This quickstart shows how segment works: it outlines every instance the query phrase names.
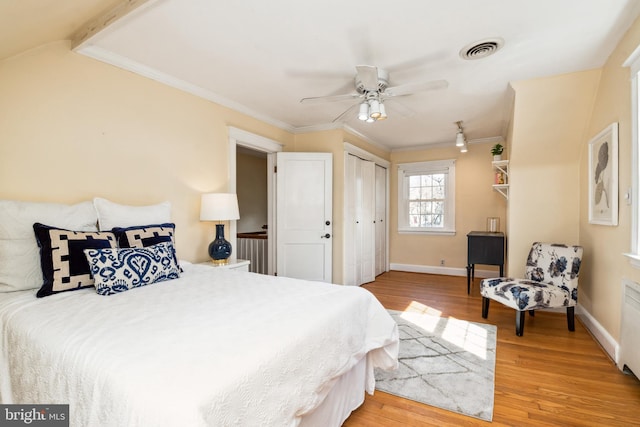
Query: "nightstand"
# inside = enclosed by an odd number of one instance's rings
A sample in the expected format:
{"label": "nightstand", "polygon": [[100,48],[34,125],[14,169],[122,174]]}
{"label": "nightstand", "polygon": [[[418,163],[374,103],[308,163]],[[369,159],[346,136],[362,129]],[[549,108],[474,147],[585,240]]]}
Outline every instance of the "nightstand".
{"label": "nightstand", "polygon": [[215,264],[211,261],[203,262],[199,264],[206,265],[214,268],[231,269],[248,272],[249,270],[250,261],[242,259],[230,259],[227,264]]}

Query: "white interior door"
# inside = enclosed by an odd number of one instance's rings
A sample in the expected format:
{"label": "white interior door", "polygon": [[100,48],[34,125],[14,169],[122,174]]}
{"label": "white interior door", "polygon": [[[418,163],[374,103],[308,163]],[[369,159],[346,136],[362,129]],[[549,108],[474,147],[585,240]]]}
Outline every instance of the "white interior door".
{"label": "white interior door", "polygon": [[333,224],[332,213],[332,153],[302,153],[282,152],[277,154],[276,193],[276,217],[277,275],[282,276],[328,282],[332,282],[332,228]]}

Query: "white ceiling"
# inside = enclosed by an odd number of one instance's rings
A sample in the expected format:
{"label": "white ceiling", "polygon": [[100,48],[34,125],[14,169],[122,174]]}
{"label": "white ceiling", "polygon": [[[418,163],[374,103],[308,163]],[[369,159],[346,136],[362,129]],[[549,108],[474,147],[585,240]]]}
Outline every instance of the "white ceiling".
{"label": "white ceiling", "polygon": [[[462,120],[468,141],[505,136],[511,109],[508,82],[597,68],[602,65],[640,11],[640,0],[396,0],[327,0],[321,1],[275,0],[214,1],[208,0],[152,0],[80,45],[79,52],[140,73],[212,100],[294,132],[344,126],[389,149],[399,149],[454,142],[456,129],[454,122]],[[354,92],[355,65],[373,65],[390,71],[390,86],[441,79],[449,81],[449,88],[419,93],[387,102],[388,120],[372,123],[361,122],[350,113],[343,124],[331,122],[357,100],[309,105],[299,103],[301,98]],[[494,37],[504,38],[505,46],[490,57],[471,61],[460,59],[459,51],[468,44]]]}

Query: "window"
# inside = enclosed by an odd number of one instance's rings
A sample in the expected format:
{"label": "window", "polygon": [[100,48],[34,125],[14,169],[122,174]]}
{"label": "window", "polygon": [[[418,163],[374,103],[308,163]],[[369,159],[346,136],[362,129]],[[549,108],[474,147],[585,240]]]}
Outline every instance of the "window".
{"label": "window", "polygon": [[455,160],[445,160],[414,163],[398,164],[398,232],[418,233],[455,234]]}

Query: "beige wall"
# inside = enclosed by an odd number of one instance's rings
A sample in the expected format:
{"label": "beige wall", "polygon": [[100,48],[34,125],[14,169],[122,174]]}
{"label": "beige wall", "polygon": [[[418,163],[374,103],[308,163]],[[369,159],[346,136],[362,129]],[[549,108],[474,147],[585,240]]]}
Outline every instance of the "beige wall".
{"label": "beige wall", "polygon": [[[491,166],[492,158],[490,151],[492,143],[470,144],[468,153],[462,153],[453,145],[453,133],[451,147],[435,148],[417,151],[396,151],[391,154],[392,164],[390,174],[391,181],[390,190],[391,207],[390,218],[390,258],[392,263],[432,267],[439,266],[441,258],[445,260],[445,267],[462,268],[467,265],[467,233],[474,230],[485,231],[487,217],[500,217],[500,231],[505,231],[504,225],[506,220],[506,200],[492,188],[494,181],[494,173]],[[397,232],[398,163],[402,163],[437,160],[456,159],[456,236],[446,236],[403,234]],[[482,265],[482,269],[494,269],[496,268]]]}
{"label": "beige wall", "polygon": [[[621,65],[640,43],[640,19],[631,27],[601,69],[522,82],[512,83],[515,93],[515,104],[509,143],[511,154],[511,197],[508,210],[510,246],[509,265],[516,274],[524,270],[521,261],[526,258],[528,240],[564,238],[567,243],[578,243],[585,248],[580,280],[579,303],[597,323],[615,340],[620,340],[621,283],[624,278],[640,282],[640,272],[632,267],[622,253],[630,251],[631,233],[631,207],[625,203],[624,194],[631,185],[632,136],[631,131],[631,88],[629,70]],[[619,205],[618,226],[593,225],[588,223],[588,142],[613,121],[619,123]],[[546,153],[554,154],[545,158]]]}
{"label": "beige wall", "polygon": [[[612,54],[603,68],[591,118],[588,124],[587,134],[581,144],[580,179],[582,185],[580,193],[580,242],[585,248],[585,261],[581,272],[579,301],[604,328],[618,341],[620,334],[621,293],[621,282],[623,278],[640,281],[640,271],[630,266],[628,259],[621,254],[630,251],[631,239],[631,206],[626,204],[623,195],[631,185],[632,134],[631,109],[631,87],[629,69],[621,65],[640,43],[640,19],[632,26]],[[588,223],[588,180],[587,173],[588,151],[588,141],[613,122],[619,122],[619,205],[618,226],[593,225]]]}
{"label": "beige wall", "polygon": [[293,135],[279,129],[220,106],[153,81],[71,52],[67,41],[61,41],[46,45],[0,62],[0,198],[37,201],[76,202],[99,196],[124,204],[148,204],[169,200],[172,204],[172,218],[175,224],[178,256],[191,261],[207,260],[207,245],[214,237],[214,225],[199,222],[200,193],[226,190],[228,183],[227,125],[242,128],[286,144],[293,144]]}
{"label": "beige wall", "polygon": [[[510,177],[508,269],[510,275],[522,277],[528,252],[533,242],[542,241],[572,244],[579,244],[579,222],[581,181],[579,171],[581,147],[586,135],[586,126],[591,113],[600,75],[600,69],[512,83],[515,93],[512,134],[510,144]],[[588,252],[585,261],[589,259]]]}

